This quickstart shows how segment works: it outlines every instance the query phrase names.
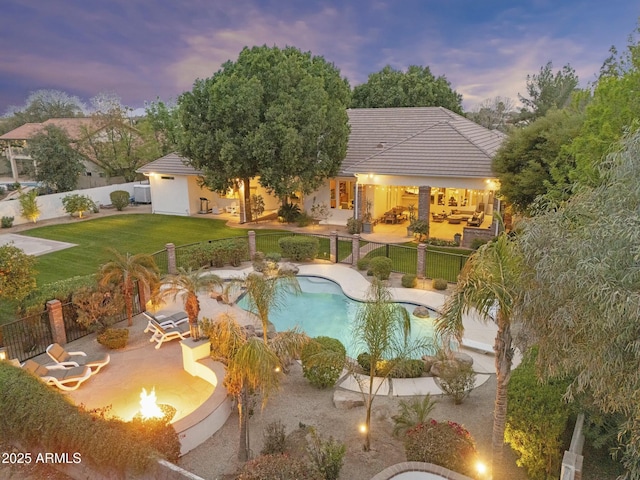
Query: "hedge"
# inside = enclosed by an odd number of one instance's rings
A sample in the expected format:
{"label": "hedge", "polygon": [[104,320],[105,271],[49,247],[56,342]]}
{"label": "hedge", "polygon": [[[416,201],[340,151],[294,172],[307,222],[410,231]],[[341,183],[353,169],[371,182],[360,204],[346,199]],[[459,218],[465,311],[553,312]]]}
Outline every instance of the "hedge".
{"label": "hedge", "polygon": [[283,256],[294,261],[310,261],[316,259],[319,249],[319,241],[317,237],[299,236],[288,236],[279,239],[278,243],[283,253]]}
{"label": "hedge", "polygon": [[[109,419],[78,408],[66,397],[25,371],[6,362],[0,361],[0,437],[9,442],[18,442],[24,449],[42,449],[49,452],[64,453],[80,453],[83,463],[87,462],[106,474],[131,472],[140,473],[152,464],[159,455],[171,461],[176,461],[179,455],[180,445],[175,429],[164,421],[143,421],[124,422],[118,419]],[[154,446],[162,448],[162,454]]]}

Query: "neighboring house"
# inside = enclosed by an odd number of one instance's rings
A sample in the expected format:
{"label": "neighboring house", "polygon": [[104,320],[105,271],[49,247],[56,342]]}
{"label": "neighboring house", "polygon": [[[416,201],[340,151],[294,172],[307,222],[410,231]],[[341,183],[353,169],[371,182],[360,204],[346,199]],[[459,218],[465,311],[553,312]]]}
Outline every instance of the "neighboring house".
{"label": "neighboring house", "polygon": [[[18,162],[33,162],[32,158],[25,152],[30,139],[43,131],[46,126],[53,125],[65,131],[70,140],[74,143],[85,139],[87,135],[94,136],[100,141],[103,126],[91,117],[78,117],[76,118],[54,118],[41,123],[28,123],[8,132],[0,137],[0,151],[4,150],[4,153],[10,163],[11,175],[15,182],[19,181],[19,175],[26,169]],[[113,177],[109,178],[105,175],[104,170],[87,155],[83,155],[85,171],[80,177],[78,183],[79,189],[96,187],[119,183],[123,183],[124,179],[120,177]]]}
{"label": "neighboring house", "polygon": [[[373,219],[381,219],[386,212],[395,207],[406,209],[413,204],[417,218],[429,219],[431,214],[454,209],[466,211],[482,211],[488,215],[492,214],[496,200],[497,181],[491,170],[492,159],[505,137],[501,132],[487,129],[461,116],[441,107],[350,109],[348,113],[351,130],[347,153],[338,176],[330,179],[318,191],[301,199],[302,208],[309,210],[313,203],[324,203],[330,206],[331,216],[326,223],[340,225],[355,215],[362,219],[368,202]],[[201,210],[200,197],[207,198],[210,203],[224,208],[235,201],[242,209],[241,200],[243,195],[231,192],[226,196],[220,196],[198,186],[197,177],[200,173],[191,167],[185,159],[176,154],[169,154],[137,170],[150,178],[153,212],[191,216]],[[277,208],[277,200],[267,196],[254,178],[250,187],[267,200],[267,209]]]}

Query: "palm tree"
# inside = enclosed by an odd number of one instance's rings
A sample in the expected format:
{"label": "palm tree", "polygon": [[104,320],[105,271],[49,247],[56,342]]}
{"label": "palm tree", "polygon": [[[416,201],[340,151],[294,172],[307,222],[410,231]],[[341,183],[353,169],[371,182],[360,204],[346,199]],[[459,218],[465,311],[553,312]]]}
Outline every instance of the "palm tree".
{"label": "palm tree", "polygon": [[263,340],[265,344],[268,342],[267,334],[269,323],[269,314],[272,309],[282,307],[287,290],[297,293],[301,290],[295,274],[288,272],[283,272],[279,271],[276,275],[265,275],[257,273],[251,273],[242,281],[247,295],[250,311],[258,316],[261,320],[263,332]]}
{"label": "palm tree", "polygon": [[239,417],[240,439],[238,455],[239,460],[246,461],[249,457],[250,447],[249,424],[249,397],[252,392],[259,392],[262,397],[262,407],[266,405],[268,398],[279,386],[282,364],[280,358],[289,355],[298,356],[305,343],[309,341],[306,335],[293,331],[278,333],[274,339],[267,344],[256,337],[248,337],[245,331],[230,314],[222,313],[215,322],[203,318],[203,328],[211,342],[211,357],[227,366],[224,384],[230,394],[236,398]]}
{"label": "palm tree", "polygon": [[182,267],[178,267],[178,273],[167,276],[159,293],[159,298],[172,297],[173,302],[181,295],[185,310],[189,319],[191,338],[196,341],[200,339],[200,334],[198,326],[198,318],[200,311],[200,305],[197,294],[204,290],[209,290],[215,286],[221,286],[223,283],[222,279],[216,275],[211,273],[205,274],[203,268],[194,271],[190,267],[187,271]]}
{"label": "palm tree", "polygon": [[[372,404],[379,389],[383,382],[378,382],[378,386],[374,387],[377,377],[388,378],[396,366],[405,359],[419,352],[422,353],[432,346],[431,342],[425,339],[409,340],[411,325],[410,315],[405,308],[394,302],[390,291],[382,280],[374,278],[368,291],[366,301],[359,309],[352,326],[352,330],[354,337],[354,343],[364,349],[369,355],[370,365],[368,374],[368,385],[361,387],[365,396],[366,411],[364,451],[370,451],[371,416]],[[380,365],[385,365],[381,370]]]}
{"label": "palm tree", "polygon": [[393,435],[397,437],[405,433],[410,429],[420,424],[426,423],[430,414],[437,404],[428,393],[427,395],[409,400],[402,400],[399,402],[400,412],[392,417],[394,424]]}
{"label": "palm tree", "polygon": [[158,284],[159,280],[159,271],[152,256],[147,254],[138,254],[132,255],[128,253],[123,254],[114,249],[108,249],[113,259],[100,266],[99,277],[99,282],[101,286],[114,285],[120,285],[121,290],[124,297],[129,327],[133,325],[133,299],[136,282],[148,287],[154,291]]}
{"label": "palm tree", "polygon": [[518,291],[523,270],[522,260],[516,245],[504,232],[495,240],[481,247],[470,257],[460,274],[455,290],[445,303],[441,314],[436,321],[436,330],[443,339],[443,345],[448,345],[449,340],[454,337],[460,342],[464,330],[463,315],[475,309],[485,321],[494,321],[498,328],[494,344],[496,377],[497,382],[494,411],[494,420],[492,438],[492,465],[494,478],[502,478],[496,470],[501,467],[503,455],[504,434],[507,410],[507,388],[511,373],[513,353],[511,328],[514,314],[518,309]]}

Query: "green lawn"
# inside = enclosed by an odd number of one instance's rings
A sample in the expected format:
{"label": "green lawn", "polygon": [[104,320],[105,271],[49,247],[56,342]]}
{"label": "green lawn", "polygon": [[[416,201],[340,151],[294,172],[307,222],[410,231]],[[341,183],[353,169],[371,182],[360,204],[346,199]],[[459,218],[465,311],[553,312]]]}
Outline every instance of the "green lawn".
{"label": "green lawn", "polygon": [[202,218],[144,214],[128,214],[100,218],[71,224],[62,224],[36,228],[20,233],[24,235],[74,243],[78,246],[38,257],[36,268],[39,273],[37,279],[39,285],[74,276],[95,273],[108,256],[107,248],[112,247],[122,252],[139,253],[153,253],[162,249],[167,242],[182,245],[201,241],[247,235],[247,230],[227,227],[224,221]]}

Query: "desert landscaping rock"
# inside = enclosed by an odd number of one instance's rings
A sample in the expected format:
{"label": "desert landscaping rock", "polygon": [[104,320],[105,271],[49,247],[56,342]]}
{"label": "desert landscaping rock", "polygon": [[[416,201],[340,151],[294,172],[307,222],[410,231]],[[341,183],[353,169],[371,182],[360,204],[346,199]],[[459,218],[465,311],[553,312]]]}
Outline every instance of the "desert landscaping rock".
{"label": "desert landscaping rock", "polygon": [[419,306],[414,309],[413,314],[415,316],[421,318],[429,318],[430,316],[430,312],[428,308],[424,306]]}

